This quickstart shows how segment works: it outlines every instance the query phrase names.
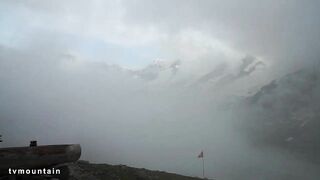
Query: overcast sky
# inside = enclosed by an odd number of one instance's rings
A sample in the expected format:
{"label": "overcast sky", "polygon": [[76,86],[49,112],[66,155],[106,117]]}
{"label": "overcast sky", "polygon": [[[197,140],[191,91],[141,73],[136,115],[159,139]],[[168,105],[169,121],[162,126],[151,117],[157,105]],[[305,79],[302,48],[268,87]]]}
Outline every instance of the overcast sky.
{"label": "overcast sky", "polygon": [[187,0],[183,1],[177,0],[149,1],[140,0],[136,1],[123,1],[119,0],[109,1],[94,0],[89,2],[82,0],[54,1],[21,0],[0,1],[1,14],[0,23],[0,43],[5,46],[24,48],[29,48],[30,44],[42,47],[62,49],[68,53],[72,53],[93,61],[104,61],[108,63],[119,64],[128,67],[140,67],[158,59],[196,59],[210,52],[221,53],[231,56],[239,56],[249,54],[263,58],[267,61],[282,61],[289,62],[290,66],[298,61],[304,61],[317,58],[319,45],[319,1],[315,0],[302,1],[296,0],[287,1],[283,0],[264,0],[260,1],[250,0],[203,1]]}

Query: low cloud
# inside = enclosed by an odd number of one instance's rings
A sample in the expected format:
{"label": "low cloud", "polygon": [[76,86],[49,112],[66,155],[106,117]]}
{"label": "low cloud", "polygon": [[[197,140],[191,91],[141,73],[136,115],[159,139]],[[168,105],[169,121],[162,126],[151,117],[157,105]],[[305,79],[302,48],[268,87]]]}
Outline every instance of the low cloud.
{"label": "low cloud", "polygon": [[[0,98],[3,102],[0,106],[0,132],[3,136],[4,142],[1,146],[20,146],[28,144],[29,140],[36,139],[42,144],[79,143],[83,146],[83,158],[91,161],[115,164],[126,164],[134,166],[163,170],[195,176],[201,174],[201,164],[195,156],[204,148],[205,153],[208,177],[220,179],[253,179],[264,177],[270,179],[288,178],[304,179],[308,173],[311,179],[317,175],[316,166],[289,156],[285,152],[273,149],[260,149],[253,146],[248,138],[241,132],[239,107],[250,91],[257,92],[262,86],[287,73],[315,63],[318,59],[319,49],[318,35],[320,30],[317,18],[319,3],[315,1],[302,2],[298,1],[223,1],[160,1],[156,2],[144,1],[69,1],[59,3],[34,1],[0,1]],[[304,171],[299,167],[304,167],[309,170]]]}

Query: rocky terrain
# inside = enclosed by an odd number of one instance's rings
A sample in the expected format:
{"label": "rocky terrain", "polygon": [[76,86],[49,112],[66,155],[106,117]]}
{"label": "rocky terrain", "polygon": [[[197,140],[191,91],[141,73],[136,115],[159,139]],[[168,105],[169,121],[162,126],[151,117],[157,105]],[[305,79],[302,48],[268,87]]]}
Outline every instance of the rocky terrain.
{"label": "rocky terrain", "polygon": [[10,180],[14,179],[25,180],[49,180],[47,179],[54,180],[199,180],[202,178],[194,177],[190,177],[162,171],[149,170],[142,168],[137,168],[131,167],[124,165],[119,165],[97,164],[90,163],[87,161],[78,160],[79,161],[61,166],[62,165],[55,167],[61,169],[61,174],[56,176],[20,176],[16,177],[12,176],[0,176],[0,180]]}
{"label": "rocky terrain", "polygon": [[146,170],[148,169],[130,167],[123,165],[118,165],[98,164],[94,164],[87,162],[83,161],[79,161],[71,164],[69,166],[70,175],[69,179],[72,180],[89,180],[87,179],[94,180],[197,180],[201,178],[183,176],[181,175],[160,171]]}

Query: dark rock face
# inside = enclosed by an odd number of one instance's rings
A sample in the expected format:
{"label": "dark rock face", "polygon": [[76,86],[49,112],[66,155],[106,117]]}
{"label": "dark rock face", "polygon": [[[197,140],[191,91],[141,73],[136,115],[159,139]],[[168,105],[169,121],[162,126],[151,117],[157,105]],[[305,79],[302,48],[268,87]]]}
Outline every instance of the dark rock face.
{"label": "dark rock face", "polygon": [[246,102],[250,110],[246,109],[245,122],[245,128],[244,132],[247,132],[249,137],[255,145],[265,147],[272,147],[279,148],[294,153],[303,158],[316,163],[320,163],[320,72],[312,69],[306,69],[290,74],[261,88],[262,89],[253,96],[248,98]]}

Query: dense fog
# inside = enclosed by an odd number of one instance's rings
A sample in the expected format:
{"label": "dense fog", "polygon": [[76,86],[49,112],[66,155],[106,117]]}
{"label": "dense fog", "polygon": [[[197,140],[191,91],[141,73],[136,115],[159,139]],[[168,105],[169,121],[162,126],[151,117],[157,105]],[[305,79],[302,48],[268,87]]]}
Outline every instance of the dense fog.
{"label": "dense fog", "polygon": [[[28,145],[30,140],[37,140],[39,144],[54,144],[79,143],[82,147],[82,159],[101,163],[122,164],[195,176],[202,176],[202,161],[196,157],[203,149],[204,153],[206,177],[224,180],[237,179],[319,179],[320,149],[317,129],[306,130],[302,128],[318,128],[320,115],[318,70],[320,23],[318,19],[320,5],[318,1],[239,1],[235,0],[219,1],[98,1],[16,1],[0,1],[0,133],[4,136],[0,147]],[[293,103],[292,99],[300,101]]]}

